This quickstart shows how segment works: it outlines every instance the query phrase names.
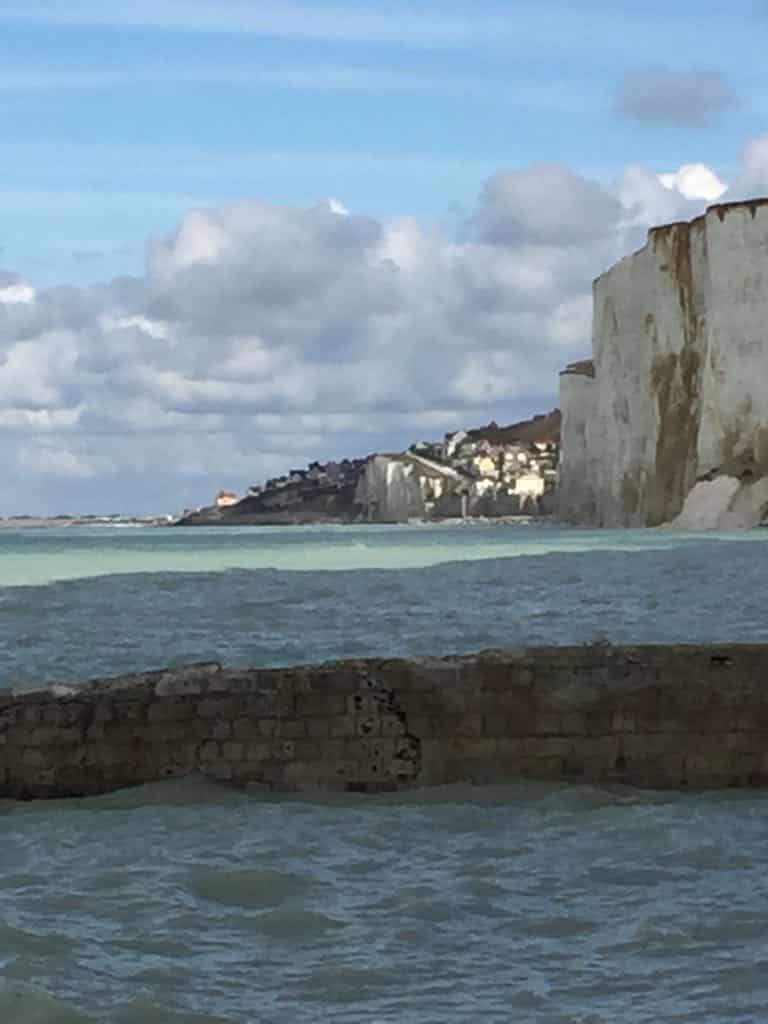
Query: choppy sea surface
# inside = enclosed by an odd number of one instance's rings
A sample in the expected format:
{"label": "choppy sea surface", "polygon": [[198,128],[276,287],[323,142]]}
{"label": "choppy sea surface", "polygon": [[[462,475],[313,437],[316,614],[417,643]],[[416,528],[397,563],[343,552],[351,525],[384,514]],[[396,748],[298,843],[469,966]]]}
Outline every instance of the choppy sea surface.
{"label": "choppy sea surface", "polygon": [[[0,805],[0,1023],[5,1024],[162,1024],[301,1024],[314,1021],[419,1024],[473,1021],[590,1024],[768,1021],[768,796],[761,793],[663,794],[612,788],[511,783],[505,787],[439,789],[385,797],[276,798],[233,792],[193,779],[88,800]],[[0,687],[79,679],[198,659],[269,665],[350,656],[463,652],[488,647],[542,643],[768,641],[768,532],[700,536],[661,531],[587,531],[538,526],[466,526],[200,530],[88,528],[0,530]]]}

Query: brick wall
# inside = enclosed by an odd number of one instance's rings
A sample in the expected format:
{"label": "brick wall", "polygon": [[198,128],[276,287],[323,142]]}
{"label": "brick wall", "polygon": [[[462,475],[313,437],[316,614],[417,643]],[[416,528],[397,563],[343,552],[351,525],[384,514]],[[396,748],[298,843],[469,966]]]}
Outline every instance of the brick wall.
{"label": "brick wall", "polygon": [[235,785],[260,784],[284,791],[320,787],[370,792],[462,781],[491,782],[517,777],[623,782],[654,787],[718,787],[768,784],[768,646],[739,645],[710,647],[559,647],[487,652],[474,656],[434,659],[352,661],[284,669],[226,670],[213,663],[29,692],[0,693],[0,797],[29,798],[91,794],[195,772]]}

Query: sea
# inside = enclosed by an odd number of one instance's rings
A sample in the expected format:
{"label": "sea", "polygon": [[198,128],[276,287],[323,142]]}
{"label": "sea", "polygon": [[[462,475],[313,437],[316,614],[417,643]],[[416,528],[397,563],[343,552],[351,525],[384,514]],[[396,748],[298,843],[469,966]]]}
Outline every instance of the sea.
{"label": "sea", "polygon": [[[0,804],[0,1024],[336,1024],[500,1022],[543,1024],[750,1024],[768,1019],[768,794],[753,792],[684,793],[513,781],[498,787],[440,787],[384,796],[282,796],[235,791],[193,777],[81,800]],[[106,526],[0,529],[0,690],[95,678],[199,660],[269,666],[363,656],[434,655],[534,644],[768,641],[768,530],[729,534],[687,534],[669,530],[591,531],[550,525],[474,523],[431,525],[208,529]]]}

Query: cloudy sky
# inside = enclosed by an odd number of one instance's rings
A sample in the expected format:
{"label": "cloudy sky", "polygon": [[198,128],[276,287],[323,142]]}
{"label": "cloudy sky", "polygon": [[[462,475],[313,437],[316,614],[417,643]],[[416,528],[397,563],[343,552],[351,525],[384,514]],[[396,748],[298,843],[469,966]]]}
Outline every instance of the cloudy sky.
{"label": "cloudy sky", "polygon": [[648,225],[697,214],[708,202],[768,193],[767,2],[752,0],[617,3],[613,0],[135,0],[2,0],[0,85],[0,514],[88,511],[172,512],[207,502],[221,486],[238,489],[309,460],[395,448],[466,425],[510,421],[557,404],[557,369],[589,351],[591,278],[641,243]]}

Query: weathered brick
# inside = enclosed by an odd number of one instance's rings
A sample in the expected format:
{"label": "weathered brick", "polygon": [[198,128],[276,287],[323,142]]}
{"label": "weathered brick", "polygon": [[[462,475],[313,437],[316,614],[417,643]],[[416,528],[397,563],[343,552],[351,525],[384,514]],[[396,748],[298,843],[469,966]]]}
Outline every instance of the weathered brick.
{"label": "weathered brick", "polygon": [[200,701],[197,706],[197,716],[204,718],[233,718],[237,716],[241,706],[239,698],[234,696],[227,696],[219,695],[208,697]]}
{"label": "weathered brick", "polygon": [[274,736],[286,739],[305,737],[306,733],[306,721],[300,718],[279,718],[275,720]]}
{"label": "weathered brick", "polygon": [[560,730],[560,716],[555,713],[537,713],[535,720],[535,733],[539,735],[557,735]]}
{"label": "weathered brick", "polygon": [[198,758],[203,765],[221,759],[221,746],[217,741],[205,741],[200,747]]}
{"label": "weathered brick", "polygon": [[406,725],[399,717],[392,715],[387,715],[380,718],[380,728],[382,737],[399,736],[404,735],[406,731]]}
{"label": "weathered brick", "polygon": [[271,742],[265,741],[254,741],[247,744],[246,753],[247,760],[252,761],[266,761],[270,759],[272,755],[272,747]]}
{"label": "weathered brick", "polygon": [[323,743],[319,740],[305,739],[297,739],[292,742],[293,749],[292,756],[303,762],[321,762],[325,754],[325,748]]}
{"label": "weathered brick", "polygon": [[580,736],[586,734],[586,715],[579,712],[568,712],[560,715],[559,732],[564,735],[573,735]]}
{"label": "weathered brick", "polygon": [[32,768],[39,768],[48,764],[49,760],[45,752],[38,747],[24,747],[22,750],[21,761],[24,766]]}
{"label": "weathered brick", "polygon": [[336,718],[330,720],[330,734],[331,738],[341,738],[349,736],[353,736],[357,734],[357,722],[355,716],[351,715],[347,715]]}
{"label": "weathered brick", "polygon": [[356,733],[364,737],[380,735],[381,729],[381,721],[377,715],[363,715],[356,718]]}
{"label": "weathered brick", "polygon": [[307,736],[311,738],[327,738],[330,734],[330,719],[324,718],[309,718],[306,723],[306,728]]}
{"label": "weathered brick", "polygon": [[157,699],[147,707],[147,717],[148,721],[188,721],[197,717],[197,702],[180,698]]}
{"label": "weathered brick", "polygon": [[456,736],[480,737],[483,733],[483,719],[482,715],[478,714],[465,713],[459,717],[456,727]]}
{"label": "weathered brick", "polygon": [[344,715],[348,712],[348,702],[353,698],[340,694],[333,693],[323,694],[315,691],[311,693],[301,694],[296,698],[296,715],[303,717],[326,717]]}
{"label": "weathered brick", "polygon": [[61,728],[66,728],[80,725],[90,717],[90,710],[86,704],[67,701],[60,704],[50,704],[42,709],[42,720],[45,724]]}
{"label": "weathered brick", "polygon": [[137,701],[127,700],[114,703],[112,707],[113,709],[113,720],[120,722],[138,722],[146,720],[147,704]]}
{"label": "weathered brick", "polygon": [[[249,722],[249,729],[240,729],[234,732],[238,722],[233,724],[226,720],[219,720],[212,723],[210,727],[210,738],[217,740],[225,740],[230,739],[233,735],[238,739],[247,739],[254,733],[255,727]],[[238,720],[239,723],[244,720]]]}
{"label": "weathered brick", "polygon": [[413,715],[409,715],[406,721],[407,731],[416,736],[425,739],[432,738],[433,734],[432,720],[425,716]]}
{"label": "weathered brick", "polygon": [[574,748],[574,737],[544,736],[537,736],[525,740],[525,755],[535,757],[563,757],[570,754]]}
{"label": "weathered brick", "polygon": [[614,712],[611,718],[611,731],[623,733],[631,733],[635,731],[636,727],[636,718],[634,713],[624,710],[619,710]]}

